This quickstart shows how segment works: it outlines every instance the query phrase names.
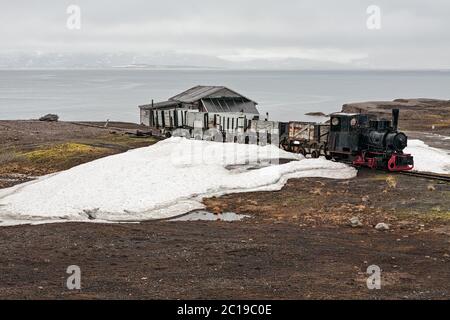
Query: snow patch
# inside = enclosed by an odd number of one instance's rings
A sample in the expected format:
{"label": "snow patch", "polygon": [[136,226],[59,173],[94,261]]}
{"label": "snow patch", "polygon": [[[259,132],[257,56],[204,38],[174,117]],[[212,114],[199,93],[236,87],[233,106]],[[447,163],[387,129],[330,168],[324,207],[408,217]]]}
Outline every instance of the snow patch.
{"label": "snow patch", "polygon": [[420,140],[408,140],[408,146],[403,152],[410,154],[414,157],[414,170],[418,171],[422,171],[431,172],[442,174],[450,174],[450,156],[449,151],[441,149],[435,148],[429,146]]}
{"label": "snow patch", "polygon": [[[0,225],[73,221],[100,222],[114,222],[137,221],[168,218],[195,210],[204,208],[201,200],[205,197],[241,192],[280,190],[289,178],[320,177],[343,179],[353,178],[356,174],[356,170],[343,164],[320,159],[306,159],[301,156],[288,153],[272,145],[262,146],[189,140],[182,138],[170,138],[151,146],[96,160],[53,175],[46,176],[34,181],[0,191]],[[227,170],[229,166],[253,164],[265,164],[253,170]],[[277,163],[279,158],[295,160],[284,164]]]}

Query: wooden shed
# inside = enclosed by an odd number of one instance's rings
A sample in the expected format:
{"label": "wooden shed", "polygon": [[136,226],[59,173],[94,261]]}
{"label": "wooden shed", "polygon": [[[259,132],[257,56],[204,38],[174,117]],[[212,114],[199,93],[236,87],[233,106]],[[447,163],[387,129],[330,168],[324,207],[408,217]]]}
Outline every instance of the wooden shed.
{"label": "wooden shed", "polygon": [[213,114],[241,114],[250,119],[259,119],[259,113],[256,107],[258,103],[224,86],[196,86],[168,99],[167,101],[158,102],[139,106],[140,110],[140,122],[145,125],[153,127],[178,127],[185,123],[185,118],[188,111],[192,111],[205,112]]}

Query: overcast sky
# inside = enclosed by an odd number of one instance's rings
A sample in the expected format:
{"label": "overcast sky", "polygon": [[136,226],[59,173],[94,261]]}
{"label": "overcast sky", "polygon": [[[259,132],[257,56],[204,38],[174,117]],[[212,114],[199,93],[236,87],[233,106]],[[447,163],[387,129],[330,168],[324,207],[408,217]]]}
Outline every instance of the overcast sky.
{"label": "overcast sky", "polygon": [[[128,52],[142,54],[160,52],[201,54],[232,60],[302,58],[342,63],[372,68],[450,68],[450,0],[421,1],[417,0],[307,0],[284,0],[280,1],[258,0],[228,0],[224,1],[204,0],[166,0],[162,1],[146,0],[43,0],[39,1],[21,0],[0,0],[0,53],[22,52],[65,53],[107,53]],[[81,30],[69,30],[66,26],[68,15],[65,10],[73,3],[81,8]],[[369,30],[365,24],[369,16],[366,12],[368,5],[378,5],[381,10],[381,30]]]}

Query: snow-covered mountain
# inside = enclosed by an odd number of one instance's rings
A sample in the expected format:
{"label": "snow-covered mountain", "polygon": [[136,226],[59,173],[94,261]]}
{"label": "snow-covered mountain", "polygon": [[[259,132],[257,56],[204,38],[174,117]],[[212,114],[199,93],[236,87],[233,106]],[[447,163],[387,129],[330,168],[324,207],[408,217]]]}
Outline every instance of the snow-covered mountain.
{"label": "snow-covered mountain", "polygon": [[256,59],[245,61],[231,61],[212,56],[204,55],[164,52],[149,54],[117,53],[49,53],[36,52],[32,53],[0,53],[0,69],[55,69],[128,68],[182,69],[189,68],[214,69],[328,69],[351,69],[356,68],[350,64],[342,64],[317,60],[300,59],[296,58],[278,59],[276,60]]}

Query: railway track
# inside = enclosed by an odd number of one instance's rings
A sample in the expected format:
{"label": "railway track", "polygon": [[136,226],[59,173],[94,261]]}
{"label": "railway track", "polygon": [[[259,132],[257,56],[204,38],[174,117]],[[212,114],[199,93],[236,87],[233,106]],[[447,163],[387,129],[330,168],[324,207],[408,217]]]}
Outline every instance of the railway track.
{"label": "railway track", "polygon": [[437,174],[433,173],[422,172],[410,171],[400,171],[402,172],[397,172],[400,174],[414,176],[429,179],[433,180],[437,180],[441,181],[450,182],[450,175]]}
{"label": "railway track", "polygon": [[[446,174],[441,174],[425,172],[413,171],[400,171],[394,172],[378,169],[378,171],[380,171],[392,174],[399,174],[412,176],[433,180],[443,181],[446,182],[450,182],[450,175]],[[347,162],[343,162],[357,169],[361,169],[361,167],[353,165],[354,164]]]}

